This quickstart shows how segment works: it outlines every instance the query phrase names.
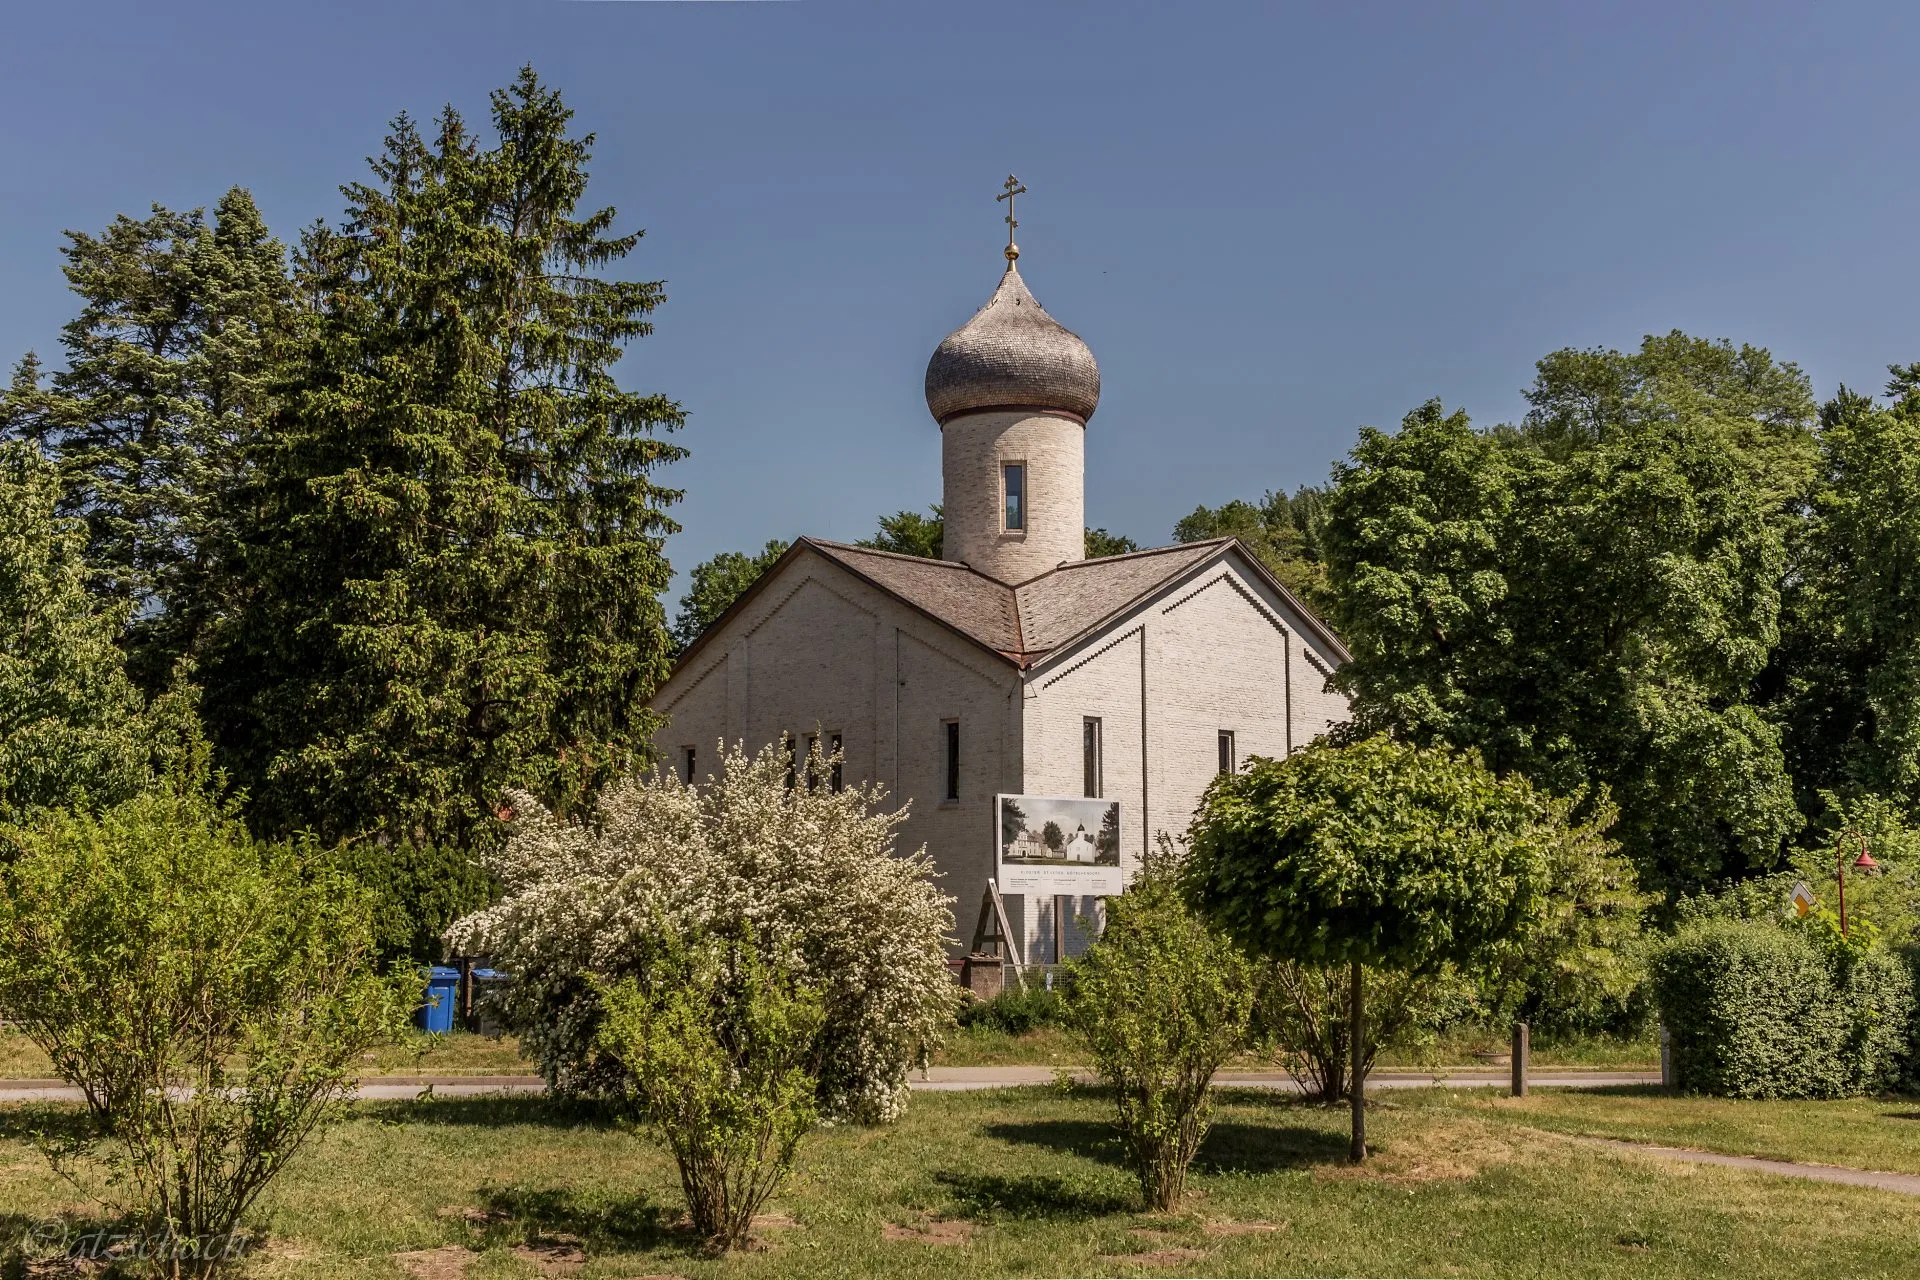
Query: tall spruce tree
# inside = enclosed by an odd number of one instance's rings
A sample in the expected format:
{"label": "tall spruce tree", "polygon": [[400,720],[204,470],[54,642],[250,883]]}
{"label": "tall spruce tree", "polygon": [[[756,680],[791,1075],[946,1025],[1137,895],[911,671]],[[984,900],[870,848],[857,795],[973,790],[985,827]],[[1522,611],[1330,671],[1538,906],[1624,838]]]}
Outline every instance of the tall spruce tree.
{"label": "tall spruce tree", "polygon": [[85,521],[89,588],[129,622],[123,640],[137,678],[151,689],[166,683],[175,659],[192,652],[209,619],[226,608],[233,494],[273,403],[274,385],[294,316],[284,248],[270,235],[250,194],[236,187],[221,198],[210,221],[202,210],[180,213],[155,205],[147,218],[118,217],[99,235],[69,231],[64,272],[83,305],[60,339],[66,364],[43,387],[36,359],[23,360],[0,407],[0,432],[36,441],[58,465],[62,481],[59,513]]}
{"label": "tall spruce tree", "polygon": [[486,836],[505,788],[524,786],[568,807],[641,756],[656,719],[645,707],[672,651],[659,598],[670,578],[662,547],[676,494],[652,475],[685,452],[659,437],[683,422],[674,401],[621,389],[612,369],[665,296],[660,283],[604,279],[600,272],[633,252],[641,233],[613,234],[614,209],[579,213],[594,136],[569,134],[570,110],[528,69],[491,100],[496,143],[483,148],[449,107],[430,145],[407,117],[397,119],[368,180],[343,188],[349,211],[339,228],[314,227],[303,239],[296,277],[314,312],[277,433],[262,457],[242,539],[252,594],[206,671],[209,715],[266,831],[308,826],[325,839],[373,836],[462,843]]}

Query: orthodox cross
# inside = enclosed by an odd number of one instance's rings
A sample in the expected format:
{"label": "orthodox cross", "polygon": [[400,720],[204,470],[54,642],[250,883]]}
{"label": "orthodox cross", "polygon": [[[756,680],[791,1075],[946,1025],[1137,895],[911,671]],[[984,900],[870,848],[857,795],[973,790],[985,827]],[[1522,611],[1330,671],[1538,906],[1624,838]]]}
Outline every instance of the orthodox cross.
{"label": "orthodox cross", "polygon": [[1010,174],[1004,184],[1004,192],[996,197],[996,202],[1003,200],[1007,202],[1008,208],[1005,220],[1008,226],[1008,242],[1005,254],[1010,263],[1020,255],[1014,236],[1015,229],[1019,225],[1015,216],[1014,200],[1017,195],[1027,193],[1027,188]]}

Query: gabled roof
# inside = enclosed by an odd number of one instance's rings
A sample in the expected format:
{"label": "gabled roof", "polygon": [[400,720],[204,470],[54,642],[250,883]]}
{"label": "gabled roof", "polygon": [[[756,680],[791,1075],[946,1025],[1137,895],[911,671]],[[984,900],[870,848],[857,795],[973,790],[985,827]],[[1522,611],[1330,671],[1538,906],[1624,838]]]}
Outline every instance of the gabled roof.
{"label": "gabled roof", "polygon": [[1017,667],[1031,667],[1110,621],[1200,565],[1237,550],[1245,564],[1285,602],[1337,662],[1349,658],[1343,644],[1256,559],[1230,537],[1064,564],[1022,584],[1008,585],[959,563],[881,551],[854,545],[802,537],[679,658],[681,668],[792,560],[810,552],[826,558],[862,580]]}

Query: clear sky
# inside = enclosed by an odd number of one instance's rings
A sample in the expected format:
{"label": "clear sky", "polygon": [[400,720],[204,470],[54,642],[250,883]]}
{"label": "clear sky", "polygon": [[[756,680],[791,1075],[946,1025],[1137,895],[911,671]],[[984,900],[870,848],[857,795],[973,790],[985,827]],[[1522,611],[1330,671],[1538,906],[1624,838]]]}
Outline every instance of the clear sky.
{"label": "clear sky", "polygon": [[57,327],[72,313],[56,254],[63,228],[98,229],[117,212],[211,204],[229,184],[248,185],[283,238],[340,209],[337,185],[360,175],[390,116],[452,104],[481,119],[488,93],[530,60],[599,136],[591,196],[647,231],[632,274],[668,280],[669,302],[621,370],[630,385],[673,395],[689,410],[675,566],[781,535],[864,536],[878,514],[939,499],[938,435],[920,396],[926,356],[992,292],[1004,231],[993,196],[1010,170],[1032,190],[1021,202],[1022,272],[1045,306],[1093,346],[1106,387],[1087,439],[1089,521],[1154,545],[1193,506],[1321,480],[1363,424],[1387,425],[1431,395],[1491,422],[1516,416],[1534,359],[1561,345],[1625,346],[1669,328],[1763,345],[1806,368],[1824,397],[1840,382],[1878,391],[1888,362],[1920,360],[1920,165],[1912,143],[1920,106],[1920,6],[1898,3],[1310,4],[1022,0],[682,3],[641,0],[329,0],[322,4],[93,1],[9,6],[0,46],[0,356],[56,352]]}

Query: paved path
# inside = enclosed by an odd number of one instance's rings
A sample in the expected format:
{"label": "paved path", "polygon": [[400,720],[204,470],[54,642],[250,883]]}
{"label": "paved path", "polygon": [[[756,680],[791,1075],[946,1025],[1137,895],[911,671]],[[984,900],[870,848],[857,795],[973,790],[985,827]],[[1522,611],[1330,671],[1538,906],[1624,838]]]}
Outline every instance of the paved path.
{"label": "paved path", "polygon": [[[924,1080],[916,1075],[911,1084],[916,1091],[931,1092],[967,1091],[1019,1085],[1052,1083],[1057,1069],[1048,1067],[935,1067]],[[1450,1073],[1377,1072],[1368,1077],[1368,1088],[1400,1089],[1439,1086],[1474,1088],[1510,1085],[1510,1074],[1474,1069]],[[1529,1077],[1532,1087],[1596,1087],[1660,1083],[1658,1072],[1535,1072]],[[1219,1087],[1263,1089],[1285,1092],[1300,1092],[1298,1084],[1282,1072],[1222,1072],[1214,1078]],[[1084,1068],[1069,1068],[1076,1080],[1091,1080],[1091,1073]]]}
{"label": "paved path", "polygon": [[1873,1188],[1920,1197],[1920,1175],[1863,1170],[1848,1167],[1795,1162],[1651,1145],[1608,1139],[1581,1139],[1594,1145],[1656,1158],[1698,1164],[1715,1165],[1802,1179]]}
{"label": "paved path", "polygon": [[[414,1099],[430,1087],[435,1097],[453,1097],[503,1093],[523,1094],[544,1092],[544,1084],[538,1076],[470,1075],[369,1077],[361,1083],[357,1097],[370,1100]],[[935,1067],[923,1078],[914,1078],[911,1087],[920,1092],[955,1092],[1052,1083],[1056,1068],[1031,1066],[995,1067]],[[1476,1070],[1454,1073],[1381,1072],[1369,1077],[1369,1089],[1405,1089],[1440,1085],[1467,1088],[1508,1086],[1508,1073]],[[1537,1072],[1530,1079],[1534,1087],[1590,1087],[1658,1083],[1658,1073],[1616,1072]],[[80,1101],[81,1093],[58,1080],[0,1080],[0,1102],[39,1101]],[[1233,1073],[1216,1076],[1217,1085],[1298,1093],[1299,1087],[1283,1073]],[[1093,1077],[1085,1068],[1071,1068],[1076,1079],[1086,1081]]]}

